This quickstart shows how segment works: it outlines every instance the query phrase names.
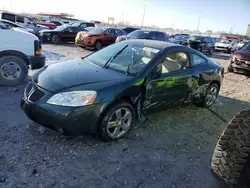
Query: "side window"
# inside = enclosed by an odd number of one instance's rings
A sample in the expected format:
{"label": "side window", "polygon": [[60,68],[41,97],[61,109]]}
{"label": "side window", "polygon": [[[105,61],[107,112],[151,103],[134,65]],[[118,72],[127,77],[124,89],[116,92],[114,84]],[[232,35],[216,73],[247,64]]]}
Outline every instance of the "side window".
{"label": "side window", "polygon": [[115,29],[115,35],[118,36],[123,35],[123,32],[119,30]]}
{"label": "side window", "polygon": [[23,23],[24,23],[24,17],[17,16],[16,18],[16,22]]}
{"label": "side window", "polygon": [[87,26],[88,27],[94,27],[96,26],[92,23],[88,23]]}
{"label": "side window", "polygon": [[107,29],[107,32],[111,35],[109,36],[114,36],[115,34],[114,29]]}
{"label": "side window", "polygon": [[188,68],[190,64],[189,61],[188,54],[184,52],[171,52],[163,59],[160,65],[161,65],[161,74],[165,74],[181,70]]}
{"label": "side window", "polygon": [[67,32],[72,33],[76,32],[76,28],[74,27],[69,27],[63,30],[65,31],[63,32]]}
{"label": "side window", "polygon": [[194,54],[192,54],[193,61],[193,65],[197,65],[202,64],[207,62],[208,61],[204,58],[198,55]]}
{"label": "side window", "polygon": [[85,28],[89,25],[87,23],[83,23],[81,24],[80,25],[81,28]]}
{"label": "side window", "polygon": [[158,32],[155,32],[155,40],[163,41],[164,39],[162,33]]}
{"label": "side window", "polygon": [[2,19],[8,20],[12,22],[15,22],[15,15],[13,14],[6,13],[2,13]]}
{"label": "side window", "polygon": [[147,37],[147,39],[155,40],[155,32],[150,32]]}

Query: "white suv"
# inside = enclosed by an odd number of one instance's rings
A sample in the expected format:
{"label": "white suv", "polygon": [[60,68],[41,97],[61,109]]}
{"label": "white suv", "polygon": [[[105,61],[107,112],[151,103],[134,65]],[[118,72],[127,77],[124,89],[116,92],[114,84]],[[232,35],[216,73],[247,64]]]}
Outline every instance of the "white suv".
{"label": "white suv", "polygon": [[17,85],[24,81],[28,74],[28,68],[35,69],[39,69],[45,65],[45,57],[42,53],[41,44],[38,38],[34,35],[27,32],[21,31],[14,28],[10,28],[0,22],[0,81],[0,85],[10,86]]}

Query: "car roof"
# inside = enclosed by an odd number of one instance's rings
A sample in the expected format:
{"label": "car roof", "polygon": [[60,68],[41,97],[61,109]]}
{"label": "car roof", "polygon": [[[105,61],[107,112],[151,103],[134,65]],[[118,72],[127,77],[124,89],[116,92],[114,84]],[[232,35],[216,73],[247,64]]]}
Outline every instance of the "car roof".
{"label": "car roof", "polygon": [[162,41],[151,40],[143,39],[133,39],[124,41],[122,41],[130,44],[140,44],[150,47],[159,49],[163,50],[167,48],[176,46],[183,47],[182,45],[175,44]]}

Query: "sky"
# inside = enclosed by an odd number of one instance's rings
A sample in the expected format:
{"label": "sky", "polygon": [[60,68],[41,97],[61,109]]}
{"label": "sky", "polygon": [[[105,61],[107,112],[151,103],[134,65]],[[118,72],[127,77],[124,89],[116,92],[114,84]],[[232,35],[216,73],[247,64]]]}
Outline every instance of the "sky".
{"label": "sky", "polygon": [[214,31],[225,31],[229,32],[230,30],[234,33],[242,34],[246,34],[248,24],[250,24],[250,0],[43,0],[39,1],[29,0],[0,0],[0,9],[3,9],[15,12],[26,12],[30,13],[47,12],[62,12],[72,14],[77,18],[88,20],[108,21],[108,17],[115,17],[115,23],[122,21],[122,16],[125,23],[127,21],[133,24],[141,25],[143,16],[144,8],[145,6],[145,15],[143,24],[144,26],[155,25],[164,28],[172,27],[182,29],[197,30],[199,20],[200,18],[199,29],[201,31],[211,30]]}

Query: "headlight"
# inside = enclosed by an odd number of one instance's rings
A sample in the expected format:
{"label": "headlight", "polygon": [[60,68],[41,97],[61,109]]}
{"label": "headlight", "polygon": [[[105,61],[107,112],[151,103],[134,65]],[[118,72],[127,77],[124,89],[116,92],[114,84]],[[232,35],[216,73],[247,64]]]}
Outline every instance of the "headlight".
{"label": "headlight", "polygon": [[66,106],[73,107],[84,106],[88,105],[93,104],[97,95],[96,91],[73,91],[71,92],[64,92],[53,95],[47,102],[49,104],[61,106]]}
{"label": "headlight", "polygon": [[85,38],[89,39],[92,39],[94,37],[92,36],[89,36]]}

